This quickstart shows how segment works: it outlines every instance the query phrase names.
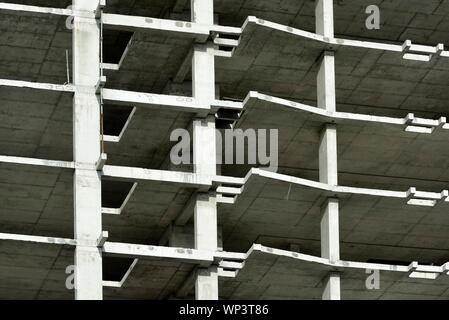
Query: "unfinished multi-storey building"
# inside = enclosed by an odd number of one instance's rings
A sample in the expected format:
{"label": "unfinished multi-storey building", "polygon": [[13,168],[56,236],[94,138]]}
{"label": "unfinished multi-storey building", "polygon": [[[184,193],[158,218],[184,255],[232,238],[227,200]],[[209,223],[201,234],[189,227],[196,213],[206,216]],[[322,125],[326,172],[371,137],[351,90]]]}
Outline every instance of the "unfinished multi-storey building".
{"label": "unfinished multi-storey building", "polygon": [[[449,53],[443,44],[449,40],[449,0],[199,0],[11,0],[0,3],[0,299],[254,299],[449,299],[449,140],[448,107]],[[279,129],[277,172],[267,171],[260,165],[217,165],[216,129]],[[176,165],[170,160],[172,131],[185,128],[191,135],[193,165]],[[380,26],[372,23],[380,13]]]}

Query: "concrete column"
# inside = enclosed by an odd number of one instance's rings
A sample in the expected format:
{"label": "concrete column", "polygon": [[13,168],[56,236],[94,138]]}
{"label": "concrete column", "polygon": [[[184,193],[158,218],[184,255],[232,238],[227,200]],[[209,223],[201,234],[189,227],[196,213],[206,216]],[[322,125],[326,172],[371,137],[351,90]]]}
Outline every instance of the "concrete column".
{"label": "concrete column", "polygon": [[80,300],[99,300],[103,299],[102,276],[102,254],[95,244],[102,234],[101,199],[101,177],[94,167],[100,156],[101,152],[100,137],[100,106],[99,97],[96,93],[96,86],[100,78],[100,28],[93,14],[100,0],[73,0],[73,8],[79,16],[74,18],[73,41],[73,76],[76,87],[73,106],[74,160],[85,169],[76,169],[74,176],[74,211],[75,239],[84,243],[75,247],[75,299]]}
{"label": "concrete column", "polygon": [[[211,114],[193,121],[193,145],[194,173],[213,176],[217,173],[215,119]],[[193,85],[193,95],[200,104],[209,105],[215,98],[215,66],[214,47],[211,41],[204,44],[195,44],[194,49],[192,63]],[[197,198],[194,210],[195,232],[195,249],[217,251],[217,206],[215,194],[207,193],[199,193]],[[218,300],[218,275],[216,266],[208,268],[199,268],[195,278],[195,295],[197,300]],[[191,0],[192,16],[192,22],[204,24],[214,24],[213,0]]]}
{"label": "concrete column", "polygon": [[[339,238],[339,206],[338,199],[328,198],[322,208],[321,233],[321,253],[322,257],[335,261],[340,259]],[[338,185],[337,132],[336,126],[332,124],[327,124],[323,129],[320,140],[319,155],[319,168],[320,182],[326,183],[332,185]],[[317,79],[317,107],[330,111],[336,111],[335,74],[335,60],[334,53],[330,51],[325,51],[321,59]],[[327,37],[334,37],[333,0],[316,0],[316,32]],[[340,275],[332,271],[325,280],[323,296],[324,300],[340,300]]]}
{"label": "concrete column", "polygon": [[[215,194],[198,194],[197,201],[194,210],[195,232],[195,249],[204,250],[216,251],[218,246],[217,217],[217,206]],[[197,300],[218,300],[218,275],[216,267],[211,267],[209,268],[200,268],[196,274],[195,287],[195,296]]]}

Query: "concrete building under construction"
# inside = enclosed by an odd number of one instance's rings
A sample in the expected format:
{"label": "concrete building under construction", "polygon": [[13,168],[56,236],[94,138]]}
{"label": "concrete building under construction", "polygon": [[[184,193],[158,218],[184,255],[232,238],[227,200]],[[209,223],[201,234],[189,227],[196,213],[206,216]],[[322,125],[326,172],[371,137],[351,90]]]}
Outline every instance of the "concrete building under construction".
{"label": "concrete building under construction", "polygon": [[[449,0],[72,0],[13,0],[0,3],[0,299],[261,299],[449,299],[449,50]],[[260,163],[218,164],[217,132],[236,129],[277,130],[278,169],[269,171]],[[192,164],[171,162],[172,131],[183,128],[190,134]],[[380,26],[369,28],[367,19],[375,19],[380,16]]]}

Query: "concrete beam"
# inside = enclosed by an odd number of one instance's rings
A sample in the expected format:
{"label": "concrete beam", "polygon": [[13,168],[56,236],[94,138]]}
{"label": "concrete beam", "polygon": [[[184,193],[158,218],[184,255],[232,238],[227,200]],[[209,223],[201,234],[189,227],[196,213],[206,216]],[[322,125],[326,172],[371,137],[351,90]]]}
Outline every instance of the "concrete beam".
{"label": "concrete beam", "polygon": [[66,169],[73,169],[75,168],[75,164],[74,162],[62,161],[48,160],[42,159],[28,158],[22,157],[4,156],[0,155],[0,163],[6,163],[22,165],[23,165],[50,167]]}
{"label": "concrete beam", "polygon": [[48,237],[38,236],[26,235],[16,234],[0,233],[0,240],[7,241],[29,242],[31,243],[48,244],[61,245],[76,246],[77,242],[73,239],[61,238]]}
{"label": "concrete beam", "polygon": [[42,90],[52,91],[65,92],[74,93],[75,91],[75,86],[69,84],[65,85],[61,85],[45,83],[41,83],[25,81],[12,80],[4,79],[0,79],[0,86],[11,87],[22,88]]}
{"label": "concrete beam", "polygon": [[206,262],[211,264],[214,260],[214,252],[210,251],[181,248],[164,247],[156,246],[140,245],[123,243],[105,242],[103,249],[103,253],[114,254],[114,255],[139,258],[139,257],[156,258],[175,259],[175,260],[201,264]]}
{"label": "concrete beam", "polygon": [[105,27],[131,31],[139,30],[142,31],[156,31],[171,34],[177,34],[183,36],[194,38],[200,42],[205,42],[209,37],[211,33],[238,35],[241,33],[241,28],[214,25],[213,19],[206,22],[201,22],[197,21],[191,22],[152,18],[146,17],[133,16],[113,14],[102,14],[102,21]]}
{"label": "concrete beam", "polygon": [[132,105],[139,107],[157,108],[164,107],[169,107],[176,111],[192,112],[196,113],[206,110],[210,110],[210,104],[201,104],[191,97],[145,93],[111,89],[103,89],[102,92],[104,102],[114,102],[115,104]]}
{"label": "concrete beam", "polygon": [[103,177],[113,178],[135,182],[136,181],[157,181],[174,183],[190,187],[204,188],[208,190],[211,185],[214,178],[213,176],[204,175],[192,173],[171,171],[158,170],[138,168],[115,166],[105,165],[102,172]]}
{"label": "concrete beam", "polygon": [[56,15],[69,16],[73,15],[73,11],[69,9],[57,8],[44,7],[25,5],[19,4],[5,3],[1,2],[0,5],[0,10],[11,11],[27,12],[43,14],[49,14]]}
{"label": "concrete beam", "polygon": [[148,108],[160,108],[169,107],[175,111],[177,111],[208,114],[217,112],[218,109],[229,109],[239,111],[243,108],[242,104],[237,102],[220,100],[216,100],[215,97],[211,100],[205,101],[201,101],[192,97],[180,96],[172,95],[154,94],[112,89],[102,89],[103,99],[104,102],[113,102],[114,104],[131,105]]}

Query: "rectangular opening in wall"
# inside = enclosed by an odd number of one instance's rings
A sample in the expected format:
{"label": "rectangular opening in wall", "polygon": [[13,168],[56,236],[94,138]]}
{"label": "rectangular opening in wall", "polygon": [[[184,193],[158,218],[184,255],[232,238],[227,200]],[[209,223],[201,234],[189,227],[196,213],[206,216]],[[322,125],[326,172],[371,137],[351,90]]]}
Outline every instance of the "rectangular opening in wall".
{"label": "rectangular opening in wall", "polygon": [[106,281],[117,282],[121,282],[124,277],[133,264],[134,260],[133,258],[122,258],[103,256],[103,280]]}
{"label": "rectangular opening in wall", "polygon": [[131,106],[127,106],[111,105],[107,104],[103,106],[103,128],[104,140],[107,142],[119,142],[126,129],[130,122],[135,111],[135,108]]}
{"label": "rectangular opening in wall", "polygon": [[112,30],[103,30],[103,63],[108,64],[115,64],[120,65],[126,53],[134,33],[133,32]]}
{"label": "rectangular opening in wall", "polygon": [[134,186],[134,183],[130,182],[117,181],[107,180],[102,180],[102,208],[121,208],[124,204],[127,198]]}

